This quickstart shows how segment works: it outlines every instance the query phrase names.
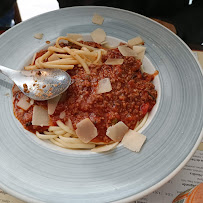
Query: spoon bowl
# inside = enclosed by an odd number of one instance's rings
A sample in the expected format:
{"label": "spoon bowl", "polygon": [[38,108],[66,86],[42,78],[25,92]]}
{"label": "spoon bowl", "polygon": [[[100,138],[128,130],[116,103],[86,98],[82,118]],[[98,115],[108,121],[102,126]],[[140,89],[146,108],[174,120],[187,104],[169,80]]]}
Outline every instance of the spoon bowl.
{"label": "spoon bowl", "polygon": [[1,72],[12,80],[25,95],[32,99],[42,101],[51,99],[57,96],[67,90],[71,83],[71,78],[69,74],[65,71],[58,69],[41,69],[31,70],[27,71],[27,70],[18,71],[10,69],[0,65],[0,72]]}

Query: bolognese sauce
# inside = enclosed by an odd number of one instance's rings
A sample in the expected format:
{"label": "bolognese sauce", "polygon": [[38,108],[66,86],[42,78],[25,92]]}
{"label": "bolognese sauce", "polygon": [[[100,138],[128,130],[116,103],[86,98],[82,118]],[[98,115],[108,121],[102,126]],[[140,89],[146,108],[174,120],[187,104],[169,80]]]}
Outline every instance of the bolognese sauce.
{"label": "bolognese sauce", "polygon": [[[141,69],[142,62],[134,57],[122,56],[117,47],[114,49],[108,49],[107,54],[102,59],[103,64],[97,65],[93,64],[89,66],[90,74],[86,74],[85,70],[81,67],[77,66],[73,69],[67,71],[70,75],[72,79],[72,83],[66,92],[62,96],[55,110],[54,114],[50,115],[51,122],[52,126],[56,125],[56,121],[60,119],[65,123],[70,119],[75,129],[77,123],[86,118],[90,119],[97,129],[98,136],[91,141],[97,143],[99,142],[108,143],[112,141],[106,134],[107,128],[115,124],[120,121],[124,122],[130,129],[134,129],[138,121],[140,121],[145,116],[147,112],[150,112],[155,104],[156,104],[157,92],[152,82],[157,73],[153,74],[142,73],[140,67]],[[16,105],[23,94],[19,91],[13,91],[14,101],[14,112],[17,119],[21,122],[25,129],[34,133],[37,131],[42,132],[49,127],[32,126],[32,117],[33,107],[29,108],[27,111],[23,110]],[[109,92],[98,94],[97,93],[98,82],[105,78],[109,78],[113,89]],[[124,59],[123,65],[106,65],[104,62],[109,58],[120,58]],[[35,101],[33,103],[47,108],[47,101]],[[97,47],[100,45],[90,42],[92,43],[85,43],[93,47]],[[62,120],[59,115],[63,112],[65,116]],[[37,57],[41,56],[42,53],[38,53]]]}

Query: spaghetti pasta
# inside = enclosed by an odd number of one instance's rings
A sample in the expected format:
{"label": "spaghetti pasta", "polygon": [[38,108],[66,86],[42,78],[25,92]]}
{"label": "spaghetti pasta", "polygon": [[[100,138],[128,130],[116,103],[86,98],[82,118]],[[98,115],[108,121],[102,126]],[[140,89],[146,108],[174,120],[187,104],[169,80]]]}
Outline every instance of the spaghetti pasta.
{"label": "spaghetti pasta", "polygon": [[[96,64],[100,62],[101,62],[102,52],[106,54],[105,50],[97,49],[87,45],[83,44],[72,39],[67,37],[61,37],[57,38],[55,46],[51,46],[49,47],[47,52],[45,53],[40,57],[35,60],[33,59],[31,65],[25,67],[25,70],[31,70],[43,68],[49,68],[53,69],[55,68],[64,70],[73,69],[75,65],[81,65],[88,75],[90,72],[88,66],[88,65],[92,64]],[[81,48],[80,50],[76,49],[72,49],[67,46],[63,47],[59,44],[61,40],[65,40],[75,44],[82,47]],[[56,60],[53,59],[55,58]]]}
{"label": "spaghetti pasta", "polygon": [[90,72],[90,71],[85,61],[76,53],[69,48],[68,47],[64,47],[64,50],[68,51],[66,52],[68,53],[76,59],[83,67],[87,74],[91,73]]}
{"label": "spaghetti pasta", "polygon": [[[116,138],[116,124],[123,123],[119,128],[120,132],[125,132],[129,129],[134,129],[134,131],[138,131],[143,127],[147,120],[148,114],[156,103],[157,92],[151,82],[156,75],[150,75],[141,70],[141,61],[134,56],[125,56],[119,51],[118,47],[114,48],[105,48],[99,43],[78,41],[66,36],[57,37],[55,44],[40,52],[34,55],[30,65],[24,67],[25,70],[30,70],[46,68],[55,69],[61,69],[71,74],[73,82],[69,89],[65,92],[65,96],[61,96],[54,109],[53,114],[49,115],[50,122],[50,126],[32,126],[32,120],[25,122],[22,118],[26,112],[26,116],[32,119],[32,110],[36,104],[46,108],[49,103],[44,102],[34,101],[28,111],[19,111],[19,107],[15,105],[19,100],[21,93],[14,91],[14,111],[16,116],[21,122],[25,128],[35,133],[38,138],[44,140],[48,140],[59,147],[73,149],[90,149],[94,152],[103,152],[115,148],[119,143],[124,135],[120,133],[120,139]],[[128,47],[132,53],[134,50]],[[126,130],[122,129],[124,125]],[[106,62],[111,61],[111,63]]]}

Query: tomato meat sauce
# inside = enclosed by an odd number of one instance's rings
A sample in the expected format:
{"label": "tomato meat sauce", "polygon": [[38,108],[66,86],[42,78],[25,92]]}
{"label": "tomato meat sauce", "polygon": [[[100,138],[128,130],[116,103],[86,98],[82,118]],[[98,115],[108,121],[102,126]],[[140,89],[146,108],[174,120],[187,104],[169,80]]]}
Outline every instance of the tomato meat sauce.
{"label": "tomato meat sauce", "polygon": [[[142,73],[140,68],[142,63],[134,57],[123,57],[117,48],[115,49],[109,49],[106,55],[102,57],[103,63],[100,65],[90,65],[89,68],[91,73],[89,75],[85,73],[84,69],[81,67],[74,67],[74,69],[66,71],[71,75],[72,83],[66,92],[62,96],[58,104],[54,113],[50,117],[51,125],[57,125],[55,121],[60,120],[65,123],[70,119],[73,124],[73,126],[76,130],[76,124],[85,118],[89,118],[93,123],[97,129],[99,135],[91,141],[99,144],[99,142],[108,143],[112,141],[106,134],[107,128],[115,124],[120,121],[124,122],[130,129],[134,129],[137,122],[144,118],[147,112],[150,112],[155,104],[156,104],[157,92],[153,83],[154,78],[158,72],[152,74]],[[22,124],[24,128],[34,133],[37,131],[42,132],[49,128],[47,127],[33,126],[31,122],[32,118],[33,106],[26,111],[20,109],[17,105],[17,103],[22,96],[21,92],[18,91],[13,93],[14,99],[14,112],[16,117]],[[100,94],[97,94],[98,82],[105,78],[109,78],[111,83],[112,91]],[[109,58],[123,58],[124,60],[123,65],[106,65],[104,62]],[[34,104],[40,105],[47,109],[47,101],[34,101]],[[61,112],[64,112],[65,117],[61,120],[60,116]],[[86,45],[98,47],[92,43]]]}

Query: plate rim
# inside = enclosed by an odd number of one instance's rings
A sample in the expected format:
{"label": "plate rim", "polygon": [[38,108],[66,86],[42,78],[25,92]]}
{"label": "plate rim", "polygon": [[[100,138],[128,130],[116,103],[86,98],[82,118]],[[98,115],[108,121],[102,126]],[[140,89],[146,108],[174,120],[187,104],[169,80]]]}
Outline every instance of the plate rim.
{"label": "plate rim", "polygon": [[[134,201],[143,197],[149,194],[155,190],[159,188],[169,181],[172,178],[184,167],[191,158],[197,149],[203,137],[203,129],[202,129],[198,138],[190,153],[187,156],[181,163],[178,167],[173,170],[170,174],[160,181],[154,185],[137,194],[118,200],[117,200],[113,202],[120,203],[125,202]],[[123,9],[111,7],[103,6],[73,6],[75,7],[70,7],[64,8],[57,10],[51,11],[38,15],[26,20],[19,24],[11,28],[7,31],[2,34],[1,34],[0,38],[5,35],[11,30],[15,29],[16,26],[21,26],[22,23],[26,22],[39,17],[46,14],[56,12],[60,12],[60,10],[65,10],[81,8],[97,8],[110,9],[128,13],[139,16],[148,20],[158,25],[169,32],[176,38],[184,45],[184,48],[188,48],[187,49],[193,57],[198,65],[199,68],[202,75],[203,75],[203,70],[199,62],[192,51],[186,43],[177,35],[170,30],[159,23],[143,15],[130,11]],[[0,188],[4,191],[24,201],[26,201],[39,203],[43,202],[36,199],[31,198],[16,191],[3,184],[0,181]]]}

